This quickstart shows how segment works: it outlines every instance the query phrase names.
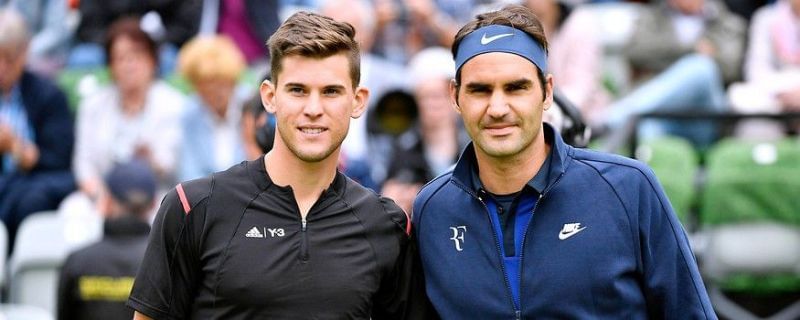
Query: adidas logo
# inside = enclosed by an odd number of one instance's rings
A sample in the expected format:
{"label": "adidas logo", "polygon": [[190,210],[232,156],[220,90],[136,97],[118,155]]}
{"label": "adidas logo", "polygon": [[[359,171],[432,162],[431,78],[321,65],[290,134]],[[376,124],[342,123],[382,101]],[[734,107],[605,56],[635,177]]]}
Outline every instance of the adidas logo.
{"label": "adidas logo", "polygon": [[264,236],[257,227],[254,227],[248,231],[245,236],[249,238],[264,238]]}

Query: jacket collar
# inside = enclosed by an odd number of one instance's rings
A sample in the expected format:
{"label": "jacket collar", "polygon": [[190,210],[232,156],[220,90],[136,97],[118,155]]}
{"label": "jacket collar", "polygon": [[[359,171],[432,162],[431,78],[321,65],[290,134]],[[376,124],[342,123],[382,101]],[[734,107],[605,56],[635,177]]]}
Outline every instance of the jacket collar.
{"label": "jacket collar", "polygon": [[[532,187],[538,192],[542,192],[557,179],[565,171],[568,151],[569,147],[551,125],[547,123],[543,123],[543,131],[546,143],[551,146],[551,150],[545,162],[540,170],[546,170],[544,175],[537,173],[527,184]],[[462,153],[453,170],[452,179],[461,184],[475,191],[481,186],[481,182],[473,180],[473,175],[477,178],[477,162],[474,149],[474,142],[470,142]]]}
{"label": "jacket collar", "polygon": [[[246,170],[248,171],[251,178],[256,185],[261,190],[265,190],[270,187],[272,187],[285,192],[291,192],[291,188],[288,186],[281,186],[274,183],[266,170],[264,163],[264,154],[256,159],[245,161]],[[333,181],[323,193],[323,195],[332,191],[340,195],[344,193],[347,183],[347,179],[344,174],[337,170]]]}

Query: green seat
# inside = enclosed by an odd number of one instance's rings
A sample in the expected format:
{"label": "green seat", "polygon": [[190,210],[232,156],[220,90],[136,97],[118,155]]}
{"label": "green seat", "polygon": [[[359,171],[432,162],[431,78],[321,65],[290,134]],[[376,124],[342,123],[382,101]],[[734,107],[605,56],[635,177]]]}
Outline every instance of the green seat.
{"label": "green seat", "polygon": [[[725,139],[712,146],[706,157],[707,172],[706,181],[700,200],[699,220],[708,237],[707,249],[702,255],[702,267],[712,300],[717,307],[717,311],[729,318],[749,317],[753,315],[729,299],[726,293],[741,294],[770,301],[775,296],[800,294],[800,198],[800,141],[788,139],[772,143],[749,142]],[[800,300],[772,316],[777,318],[794,319],[800,316]]]}
{"label": "green seat", "polygon": [[690,212],[696,199],[695,179],[699,166],[699,158],[691,143],[683,138],[671,136],[665,136],[646,141],[637,147],[636,154],[637,159],[646,163],[651,167],[659,180],[677,215],[683,224],[687,225],[690,221]]}
{"label": "green seat", "polygon": [[775,143],[742,142],[728,139],[719,142],[709,151],[707,161],[707,180],[704,190],[701,210],[702,223],[709,226],[724,224],[761,222],[769,221],[800,226],[800,152],[800,142],[788,139]]}

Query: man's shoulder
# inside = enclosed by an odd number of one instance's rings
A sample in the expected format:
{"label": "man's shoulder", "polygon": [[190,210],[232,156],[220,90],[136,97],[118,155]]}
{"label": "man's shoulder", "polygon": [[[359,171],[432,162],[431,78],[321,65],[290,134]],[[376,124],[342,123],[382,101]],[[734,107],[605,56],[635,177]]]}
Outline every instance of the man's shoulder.
{"label": "man's shoulder", "polygon": [[252,180],[247,169],[248,161],[243,161],[238,164],[234,165],[226,170],[213,173],[209,175],[199,178],[182,182],[178,185],[188,197],[190,195],[197,200],[192,201],[198,202],[205,198],[209,197],[214,190],[237,189],[243,191],[247,189],[242,189],[242,183],[248,183]]}
{"label": "man's shoulder", "polygon": [[584,166],[573,166],[572,170],[579,170],[586,169],[602,178],[613,186],[618,186],[621,184],[631,185],[638,184],[651,184],[656,183],[656,178],[651,168],[641,161],[619,155],[591,150],[576,148],[572,155],[573,160]]}
{"label": "man's shoulder", "polygon": [[433,196],[444,187],[448,185],[448,182],[451,180],[453,173],[452,169],[436,177],[424,185],[418,194],[418,198],[425,198]]}
{"label": "man's shoulder", "polygon": [[[388,218],[400,230],[407,234],[410,227],[410,220],[408,215],[391,199],[379,195],[374,191],[361,185],[350,178],[345,176],[346,184],[344,192],[341,196],[346,205],[351,207],[356,215],[361,219],[373,219],[373,221],[380,221]],[[379,212],[384,214],[375,215],[374,212]]]}
{"label": "man's shoulder", "polygon": [[41,101],[46,104],[53,104],[48,100],[59,98],[64,100],[66,104],[65,96],[59,87],[51,80],[47,78],[25,70],[20,80],[20,89],[24,99],[34,99],[37,101]]}

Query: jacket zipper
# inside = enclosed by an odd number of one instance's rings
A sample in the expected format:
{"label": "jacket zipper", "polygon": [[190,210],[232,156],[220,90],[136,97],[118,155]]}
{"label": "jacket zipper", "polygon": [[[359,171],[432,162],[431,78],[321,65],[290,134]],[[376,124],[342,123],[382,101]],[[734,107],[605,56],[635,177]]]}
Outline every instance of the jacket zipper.
{"label": "jacket zipper", "polygon": [[304,217],[301,220],[301,236],[300,257],[301,261],[305,262],[309,260],[308,251],[307,227],[307,221]]}
{"label": "jacket zipper", "polygon": [[[523,272],[522,268],[523,264],[525,250],[524,250],[527,237],[528,230],[534,218],[536,209],[543,198],[545,193],[543,192],[538,198],[531,211],[531,216],[525,228],[523,235],[523,242],[520,251],[519,267],[518,269],[519,271],[517,275],[518,279],[517,280],[519,284],[520,304],[522,303],[522,299],[521,295],[523,282],[522,281],[522,276]],[[521,319],[519,312],[517,315],[517,320]]]}
{"label": "jacket zipper", "polygon": [[[519,290],[520,294],[520,306],[522,303],[522,288],[524,284],[522,280],[524,261],[524,250],[527,240],[527,236],[529,228],[534,218],[536,209],[544,198],[544,197],[548,192],[551,189],[559,182],[562,175],[559,175],[553,183],[544,190],[539,196],[531,211],[531,218],[530,218],[523,234],[523,240],[521,248],[519,264],[518,281],[520,288]],[[517,316],[517,320],[519,320],[521,315],[518,310]]]}
{"label": "jacket zipper", "polygon": [[482,196],[476,195],[469,191],[466,192],[472,195],[479,200],[479,201],[483,206],[487,214],[486,216],[489,221],[489,225],[495,240],[497,255],[500,259],[499,263],[503,276],[504,282],[506,286],[506,294],[512,308],[515,312],[516,319],[519,320],[521,315],[520,310],[516,306],[514,302],[513,298],[511,294],[512,290],[509,281],[507,277],[501,250],[499,239],[491,219],[491,213],[484,201]]}

